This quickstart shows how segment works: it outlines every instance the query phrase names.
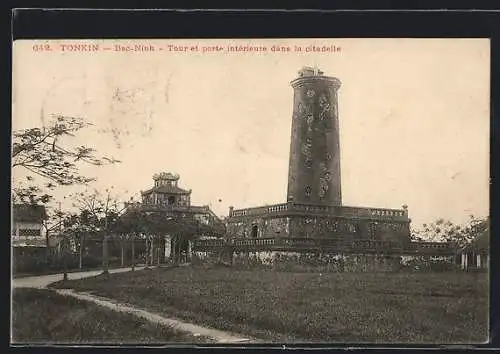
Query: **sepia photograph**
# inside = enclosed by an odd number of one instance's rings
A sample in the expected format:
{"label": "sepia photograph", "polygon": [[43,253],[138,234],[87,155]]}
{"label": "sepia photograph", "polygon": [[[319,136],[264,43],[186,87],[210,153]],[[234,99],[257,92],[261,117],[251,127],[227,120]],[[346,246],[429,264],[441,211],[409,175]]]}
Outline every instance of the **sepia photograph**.
{"label": "sepia photograph", "polygon": [[12,75],[11,228],[11,345],[140,345],[308,343],[415,344],[421,345],[482,344],[489,342],[490,186],[490,40],[466,38],[295,38],[297,39],[85,39],[17,40],[13,42]]}

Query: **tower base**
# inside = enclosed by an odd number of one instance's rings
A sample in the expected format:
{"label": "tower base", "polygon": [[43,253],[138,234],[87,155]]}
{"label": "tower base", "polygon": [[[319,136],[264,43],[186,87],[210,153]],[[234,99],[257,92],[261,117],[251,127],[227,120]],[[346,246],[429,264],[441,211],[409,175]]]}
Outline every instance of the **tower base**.
{"label": "tower base", "polygon": [[342,240],[363,240],[386,241],[403,246],[410,242],[410,220],[406,209],[393,209],[365,208],[341,206],[329,206],[289,202],[281,204],[236,210],[231,210],[227,224],[227,233],[230,238],[335,238]]}

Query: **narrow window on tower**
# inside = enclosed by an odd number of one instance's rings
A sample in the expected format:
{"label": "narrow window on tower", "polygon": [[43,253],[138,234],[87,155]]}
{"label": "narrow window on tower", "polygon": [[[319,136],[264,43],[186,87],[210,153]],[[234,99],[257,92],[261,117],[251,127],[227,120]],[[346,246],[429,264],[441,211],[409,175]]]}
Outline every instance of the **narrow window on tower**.
{"label": "narrow window on tower", "polygon": [[312,190],[311,186],[306,186],[305,189],[305,194],[306,196],[310,196],[311,194],[311,190]]}

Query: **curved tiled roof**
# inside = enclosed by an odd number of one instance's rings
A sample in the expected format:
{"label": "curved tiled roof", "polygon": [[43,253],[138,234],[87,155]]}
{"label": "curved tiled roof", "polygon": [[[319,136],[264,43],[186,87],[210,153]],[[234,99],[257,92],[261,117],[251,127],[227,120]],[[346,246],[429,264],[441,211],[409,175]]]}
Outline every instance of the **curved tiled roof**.
{"label": "curved tiled roof", "polygon": [[166,180],[179,180],[180,176],[177,174],[175,174],[167,172],[162,172],[154,175],[153,178],[155,180],[165,179]]}
{"label": "curved tiled roof", "polygon": [[184,189],[171,185],[164,185],[162,186],[154,187],[146,191],[141,192],[143,195],[152,193],[153,192],[161,193],[180,194],[188,194],[191,192]]}

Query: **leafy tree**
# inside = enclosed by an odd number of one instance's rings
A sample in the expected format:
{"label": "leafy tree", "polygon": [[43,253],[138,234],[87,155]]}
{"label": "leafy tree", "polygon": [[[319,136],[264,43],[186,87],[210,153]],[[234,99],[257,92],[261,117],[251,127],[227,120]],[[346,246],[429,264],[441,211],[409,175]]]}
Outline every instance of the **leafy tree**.
{"label": "leafy tree", "polygon": [[489,218],[478,218],[472,215],[470,215],[468,222],[461,225],[455,224],[448,220],[440,219],[428,224],[423,224],[423,229],[412,230],[412,239],[415,241],[447,242],[456,247],[461,247],[466,245],[488,230],[489,226]]}
{"label": "leafy tree", "polygon": [[75,246],[78,251],[79,257],[79,268],[83,268],[83,261],[84,249],[87,242],[93,240],[98,235],[100,222],[99,219],[88,210],[83,209],[75,213],[63,213],[63,226],[64,228],[63,233],[66,239],[70,241]]}
{"label": "leafy tree", "polygon": [[111,226],[111,232],[117,234],[121,242],[122,256],[122,264],[123,262],[123,246],[124,242],[131,242],[132,248],[132,269],[135,269],[135,262],[136,240],[145,240],[146,236],[145,234],[147,230],[147,221],[146,214],[137,208],[129,207],[125,211]]}
{"label": "leafy tree", "polygon": [[86,213],[88,222],[92,222],[87,227],[91,227],[101,235],[103,243],[103,263],[104,273],[108,273],[109,260],[108,257],[108,241],[111,235],[113,237],[113,231],[120,219],[120,215],[126,208],[119,208],[120,203],[118,197],[112,195],[112,191],[113,187],[110,188],[105,190],[104,194],[96,190],[84,193],[85,192],[79,193],[74,196],[75,201],[74,206],[78,207],[81,213]]}
{"label": "leafy tree", "polygon": [[[91,125],[80,118],[56,115],[47,127],[24,129],[13,132],[12,159],[12,169],[21,168],[28,171],[27,181],[32,185],[27,185],[19,181],[13,189],[13,199],[17,202],[36,204],[50,202],[51,195],[43,191],[51,190],[59,185],[86,184],[96,179],[79,174],[78,163],[85,163],[98,166],[106,164],[112,164],[121,162],[113,158],[103,157],[96,157],[96,149],[86,146],[68,147],[63,142],[63,138],[74,137],[77,132]],[[46,182],[43,188],[32,183],[35,175],[42,177]]]}
{"label": "leafy tree", "polygon": [[186,246],[188,241],[193,239],[197,235],[203,232],[215,232],[211,226],[204,225],[191,216],[170,215],[163,213],[155,213],[157,212],[147,213],[143,212],[141,222],[143,225],[141,229],[148,237],[147,245],[148,253],[148,264],[152,265],[155,257],[158,264],[160,263],[160,248],[164,240],[163,236],[167,234],[171,236],[172,244],[172,259],[176,262],[180,261],[181,252]]}
{"label": "leafy tree", "polygon": [[86,215],[86,220],[95,222],[97,228],[104,228],[106,220],[110,224],[118,220],[120,213],[120,205],[121,203],[116,195],[113,195],[113,187],[105,189],[103,193],[95,189],[94,190],[77,193],[71,196],[74,198],[73,206]]}
{"label": "leafy tree", "polygon": [[489,230],[490,224],[489,218],[478,218],[470,214],[470,218],[468,223],[462,226],[461,232],[457,235],[455,237],[449,238],[446,241],[462,246],[470,243]]}
{"label": "leafy tree", "polygon": [[153,265],[156,253],[156,260],[159,265],[160,257],[159,253],[160,251],[160,246],[162,239],[165,234],[171,234],[175,231],[176,227],[177,220],[173,217],[162,213],[146,213],[146,233],[148,237],[148,254],[149,264]]}
{"label": "leafy tree", "polygon": [[[144,240],[146,251],[146,265],[153,265],[155,259],[158,265],[161,259],[160,254],[164,240],[164,236],[168,234],[172,237],[172,252],[174,261],[178,262],[181,250],[185,248],[188,241],[201,234],[208,235],[222,235],[225,231],[223,223],[215,223],[207,225],[198,221],[192,216],[187,216],[175,215],[158,212],[150,212],[144,211],[140,204],[130,204],[123,214],[112,212],[108,213],[108,230],[110,234],[116,235],[116,239],[120,242],[123,256],[123,245],[132,240],[133,248],[137,239]],[[93,210],[96,208],[96,199],[86,197],[86,208]],[[97,208],[100,210],[104,207],[101,201],[101,206]]]}

